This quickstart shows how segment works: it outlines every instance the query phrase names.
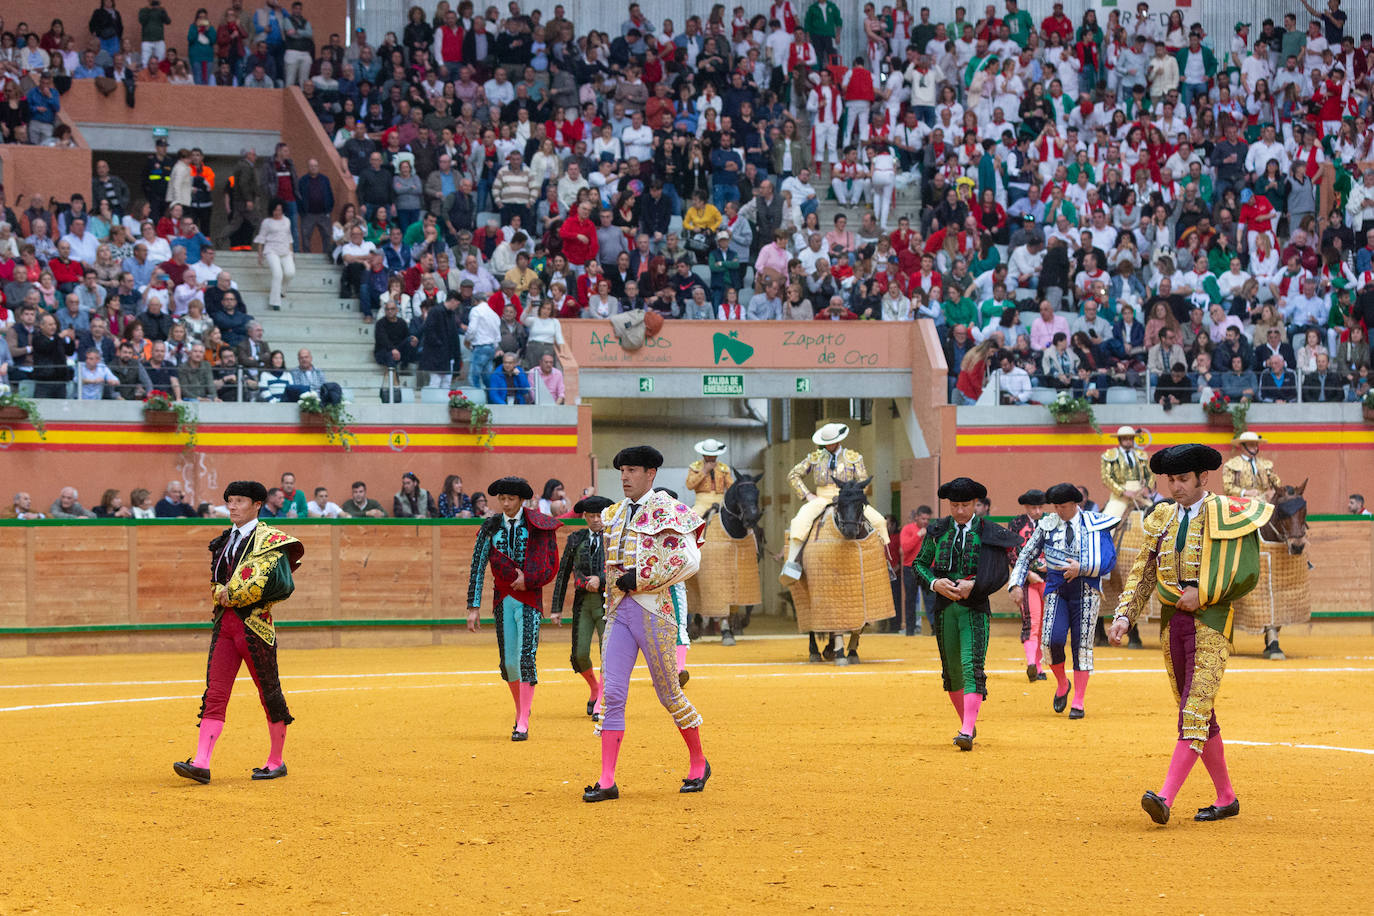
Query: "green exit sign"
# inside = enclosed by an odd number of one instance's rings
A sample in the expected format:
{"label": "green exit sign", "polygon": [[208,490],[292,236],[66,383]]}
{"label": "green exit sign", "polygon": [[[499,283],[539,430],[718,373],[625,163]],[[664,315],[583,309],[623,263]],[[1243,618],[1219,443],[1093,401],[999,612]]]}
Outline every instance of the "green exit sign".
{"label": "green exit sign", "polygon": [[744,396],[744,376],[739,374],[708,374],[703,376],[703,396]]}
{"label": "green exit sign", "polygon": [[811,380],[808,378],[803,378],[799,377],[795,379],[795,389],[796,393],[809,393],[811,389]]}
{"label": "green exit sign", "polygon": [[640,377],[638,380],[638,391],[645,394],[654,392],[654,379],[651,377]]}

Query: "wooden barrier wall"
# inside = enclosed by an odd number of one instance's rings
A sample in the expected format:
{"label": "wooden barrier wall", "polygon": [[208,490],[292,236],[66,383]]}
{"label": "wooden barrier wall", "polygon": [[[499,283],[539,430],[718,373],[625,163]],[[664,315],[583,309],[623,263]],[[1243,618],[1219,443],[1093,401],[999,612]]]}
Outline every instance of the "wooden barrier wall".
{"label": "wooden barrier wall", "polygon": [[[224,525],[185,521],[127,522],[6,522],[0,526],[0,656],[187,650],[202,647],[210,616],[207,544]],[[283,521],[280,525],[306,544],[304,564],[296,576],[296,591],[277,616],[284,646],[296,648],[436,644],[465,626],[468,576],[477,521]],[[1310,529],[1311,588],[1314,615],[1349,618],[1374,616],[1374,519],[1316,519]],[[490,615],[492,592],[489,576],[482,603],[484,619]],[[994,601],[994,613],[1015,613],[1005,596]],[[559,532],[559,550],[574,527],[566,525]],[[553,588],[544,589],[546,607]]]}
{"label": "wooden barrier wall", "polygon": [[[225,526],[191,521],[119,522],[9,522],[0,528],[0,640],[0,656],[186,650],[202,645],[210,617],[208,544]],[[306,548],[294,595],[276,615],[285,646],[304,647],[363,645],[428,644],[465,625],[469,569],[479,522],[472,520],[277,521],[282,528],[300,539]],[[482,602],[482,616],[489,619],[493,593],[489,574]],[[565,526],[558,531],[560,552],[573,527]],[[543,589],[546,607],[552,596],[552,586]]]}

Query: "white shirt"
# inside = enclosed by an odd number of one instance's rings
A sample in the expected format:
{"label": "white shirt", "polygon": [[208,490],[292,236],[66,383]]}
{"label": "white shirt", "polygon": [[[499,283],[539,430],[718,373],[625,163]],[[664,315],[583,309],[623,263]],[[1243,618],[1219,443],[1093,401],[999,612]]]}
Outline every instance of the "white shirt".
{"label": "white shirt", "polygon": [[308,515],[312,518],[338,518],[342,516],[341,508],[333,502],[327,501],[322,509],[317,502],[313,500],[308,502]]}
{"label": "white shirt", "polygon": [[624,151],[626,158],[635,158],[642,162],[648,161],[653,155],[652,149],[653,131],[647,124],[637,128],[632,126],[628,127],[622,132],[621,139],[624,145]]}
{"label": "white shirt", "polygon": [[481,302],[469,312],[466,340],[470,347],[474,347],[487,345],[494,346],[499,344],[501,338],[500,319],[488,304]]}

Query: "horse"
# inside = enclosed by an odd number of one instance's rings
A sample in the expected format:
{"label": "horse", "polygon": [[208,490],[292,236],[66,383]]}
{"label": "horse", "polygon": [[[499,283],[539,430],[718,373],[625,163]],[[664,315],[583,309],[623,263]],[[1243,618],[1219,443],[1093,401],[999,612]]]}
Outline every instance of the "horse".
{"label": "horse", "polygon": [[[690,580],[697,596],[694,604],[700,610],[692,616],[688,634],[693,641],[700,637],[710,619],[721,619],[721,645],[734,646],[736,629],[741,632],[748,626],[754,605],[762,600],[758,580],[758,563],[762,557],[765,540],[761,522],[763,512],[758,484],[763,475],[738,474],[735,481],[724,493],[721,502],[704,513],[708,526],[707,541],[702,550],[702,572]],[[718,516],[720,531],[728,542],[742,541],[752,534],[755,542],[752,570],[741,568],[742,559],[736,552],[739,546],[712,537],[715,533],[709,521]],[[703,614],[702,609],[716,610],[721,608],[727,612],[723,615]],[[737,616],[729,610],[733,607],[744,607],[743,614]],[[718,562],[721,568],[712,568]]]}
{"label": "horse", "polygon": [[[846,600],[858,607],[830,608],[831,614],[857,611],[859,618],[848,617],[854,624],[844,629],[822,630],[808,630],[809,654],[810,661],[832,660],[837,665],[858,664],[860,660],[857,651],[860,635],[867,621],[861,554],[849,550],[844,556],[854,556],[860,571],[830,569],[824,578],[832,585],[841,586],[852,583],[858,586],[857,594],[847,595]],[[810,549],[803,552],[804,567],[810,570],[813,562],[818,562],[817,553],[822,543],[864,542],[873,532],[864,515],[868,502],[865,490],[872,478],[861,481],[845,482],[838,485],[839,491],[811,531],[808,541]],[[813,597],[806,581],[810,575],[792,585],[793,599],[798,608],[799,619],[810,621]],[[879,613],[882,618],[891,617],[891,588],[883,588],[880,600],[886,604]],[[841,539],[828,541],[817,537],[828,523],[839,533]],[[817,635],[824,635],[825,648],[820,650]],[[882,570],[887,573],[886,554],[884,550]],[[883,575],[885,586],[888,577]]]}
{"label": "horse", "polygon": [[[1272,503],[1274,510],[1269,521],[1259,532],[1262,542],[1285,545],[1289,556],[1294,557],[1302,556],[1308,544],[1307,505],[1304,495],[1306,479],[1299,485],[1282,487],[1280,492],[1276,492]],[[1274,660],[1282,660],[1286,658],[1278,644],[1278,637],[1282,625],[1263,626],[1264,656]],[[1261,576],[1273,577],[1276,563],[1262,568]],[[1265,583],[1267,590],[1272,590],[1273,582]]]}

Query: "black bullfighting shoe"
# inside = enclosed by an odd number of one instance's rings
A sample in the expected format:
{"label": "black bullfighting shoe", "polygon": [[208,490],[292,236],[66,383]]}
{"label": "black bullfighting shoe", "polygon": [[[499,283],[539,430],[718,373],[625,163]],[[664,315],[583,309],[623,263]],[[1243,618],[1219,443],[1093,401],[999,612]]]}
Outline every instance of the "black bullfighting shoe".
{"label": "black bullfighting shoe", "polygon": [[699,793],[703,791],[707,782],[712,774],[711,768],[708,759],[705,763],[703,775],[696,779],[688,778],[682,780],[683,785],[679,790],[681,794],[694,793]]}
{"label": "black bullfighting shoe", "polygon": [[1170,818],[1170,807],[1163,798],[1152,791],[1146,791],[1141,800],[1141,805],[1155,823],[1161,825],[1167,824]]}
{"label": "black bullfighting shoe", "polygon": [[1195,821],[1210,822],[1237,816],[1240,810],[1238,798],[1224,806],[1212,805],[1199,809],[1194,819]]}
{"label": "black bullfighting shoe", "polygon": [[960,732],[953,740],[953,744],[958,747],[961,751],[971,751],[974,744],[974,736]]}
{"label": "black bullfighting shoe", "polygon": [[1062,713],[1068,705],[1069,695],[1069,689],[1067,686],[1065,692],[1062,696],[1056,693],[1053,699],[1053,709],[1055,713]]}
{"label": "black bullfighting shoe", "polygon": [[586,707],[586,713],[589,717],[595,715],[596,700],[588,700]]}
{"label": "black bullfighting shoe", "polygon": [[1068,717],[1071,721],[1085,718],[1085,710],[1080,708],[1070,708]]}
{"label": "black bullfighting shoe", "polygon": [[592,786],[585,787],[583,795],[584,802],[593,803],[608,800],[615,800],[619,798],[619,792],[618,787],[614,784],[607,788],[601,788],[599,783]]}
{"label": "black bullfighting shoe", "polygon": [[1035,664],[1030,664],[1026,666],[1026,674],[1029,682],[1035,682],[1038,678],[1038,673]]}
{"label": "black bullfighting shoe", "polygon": [[511,742],[522,742],[528,740],[528,731],[523,731],[513,730],[511,736]]}
{"label": "black bullfighting shoe", "polygon": [[253,769],[251,779],[256,780],[268,780],[281,778],[286,776],[288,772],[286,764],[284,762],[275,768],[267,768],[265,767]]}
{"label": "black bullfighting shoe", "polygon": [[678,679],[680,688],[685,686],[690,679],[690,672],[685,669],[678,672]]}
{"label": "black bullfighting shoe", "polygon": [[208,784],[211,779],[211,773],[209,769],[195,766],[192,758],[185,761],[174,762],[173,766],[174,772],[181,776],[192,780],[200,784]]}

